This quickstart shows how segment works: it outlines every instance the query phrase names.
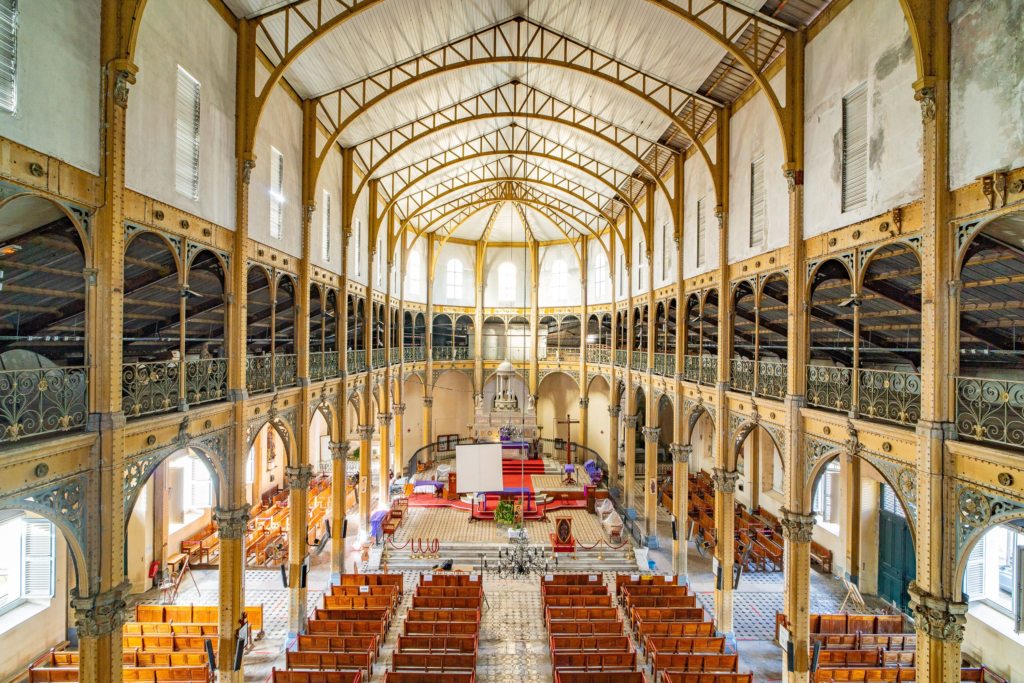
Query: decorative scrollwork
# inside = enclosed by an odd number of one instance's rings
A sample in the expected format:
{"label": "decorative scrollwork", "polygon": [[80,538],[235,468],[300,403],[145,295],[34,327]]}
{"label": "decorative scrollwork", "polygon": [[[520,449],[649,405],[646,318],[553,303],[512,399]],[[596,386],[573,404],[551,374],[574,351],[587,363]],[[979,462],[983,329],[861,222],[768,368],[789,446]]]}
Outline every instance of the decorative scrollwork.
{"label": "decorative scrollwork", "polygon": [[228,360],[224,359],[187,360],[185,366],[186,375],[185,379],[186,395],[186,401],[190,406],[224,399],[227,394]]}
{"label": "decorative scrollwork", "polygon": [[917,373],[911,373],[877,370],[858,370],[858,408],[860,416],[892,422],[903,425],[916,425],[920,418],[921,386],[921,376]]}
{"label": "decorative scrollwork", "polygon": [[220,538],[224,539],[237,540],[245,537],[250,516],[251,505],[243,504],[239,508],[231,509],[224,509],[216,506],[212,512],[212,518],[217,527]]}
{"label": "decorative scrollwork", "polygon": [[852,369],[832,366],[807,365],[807,382],[806,387],[808,404],[815,407],[825,408],[845,412],[850,412],[852,397],[852,381],[853,373]]}
{"label": "decorative scrollwork", "polygon": [[274,354],[274,386],[277,388],[286,388],[295,385],[297,381],[297,354]]}
{"label": "decorative scrollwork", "polygon": [[978,490],[971,488],[963,488],[958,495],[958,510],[962,519],[969,525],[973,527],[983,527],[991,517],[992,513],[988,499]]}
{"label": "decorative scrollwork", "polygon": [[733,391],[743,392],[752,394],[755,389],[755,363],[753,360],[733,359],[730,364],[730,375],[731,387]]}
{"label": "decorative scrollwork", "polygon": [[75,624],[78,636],[93,638],[109,634],[119,628],[127,621],[129,609],[131,583],[126,580],[112,590],[87,597],[81,597],[79,589],[74,587],[71,591],[71,605],[75,613]]}
{"label": "decorative scrollwork", "polygon": [[757,395],[783,400],[787,394],[788,372],[787,363],[771,361],[757,361]]}
{"label": "decorative scrollwork", "polygon": [[713,386],[717,383],[718,375],[718,361],[717,356],[706,356],[700,356],[700,383],[709,386]]}
{"label": "decorative scrollwork", "polygon": [[897,485],[900,491],[907,500],[915,503],[917,499],[916,488],[916,477],[915,472],[905,469],[900,471],[897,477]]}
{"label": "decorative scrollwork", "polygon": [[655,427],[647,427],[646,425],[643,429],[643,435],[645,443],[657,443],[662,429]]}
{"label": "decorative scrollwork", "polygon": [[247,356],[246,361],[246,385],[248,393],[252,395],[263,393],[269,391],[273,388],[272,375],[272,363],[273,357],[269,355],[263,356]]}
{"label": "decorative scrollwork", "polygon": [[838,445],[808,436],[805,442],[806,453],[805,456],[805,478],[809,480],[811,473],[816,465],[824,458],[831,456],[841,448]]}
{"label": "decorative scrollwork", "polygon": [[952,643],[959,643],[963,641],[968,606],[967,602],[954,602],[927,593],[918,586],[916,582],[911,582],[908,591],[916,630],[932,639]]}
{"label": "decorative scrollwork", "polygon": [[0,371],[0,442],[17,440],[22,437],[70,430],[84,426],[88,412],[88,369],[83,367],[54,367],[33,369]]}
{"label": "decorative scrollwork", "polygon": [[965,437],[1017,446],[1024,446],[1024,382],[993,380],[978,378],[957,378],[957,404],[956,421],[958,434]]}
{"label": "decorative scrollwork", "polygon": [[136,417],[142,415],[177,410],[180,399],[180,388],[179,375],[181,368],[181,362],[172,360],[125,364],[122,369],[122,409],[127,417]]}
{"label": "decorative scrollwork", "polygon": [[[445,361],[468,360],[472,357],[470,347],[446,347],[434,346],[432,349],[432,358],[436,361]],[[373,366],[377,367],[376,360]]]}

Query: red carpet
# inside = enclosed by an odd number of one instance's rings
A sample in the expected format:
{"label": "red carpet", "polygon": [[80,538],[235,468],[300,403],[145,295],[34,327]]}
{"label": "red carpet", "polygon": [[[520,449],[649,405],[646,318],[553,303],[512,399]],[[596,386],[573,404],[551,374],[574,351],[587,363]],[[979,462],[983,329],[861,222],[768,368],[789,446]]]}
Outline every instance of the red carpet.
{"label": "red carpet", "polygon": [[514,474],[507,473],[503,474],[503,486],[506,488],[528,488],[532,493],[534,490],[532,484],[531,476],[529,474],[521,475],[518,472]]}
{"label": "red carpet", "polygon": [[545,469],[543,461],[539,459],[529,460],[519,460],[503,459],[502,464],[503,474],[507,476],[512,474],[519,475],[521,472],[527,474],[545,474]]}

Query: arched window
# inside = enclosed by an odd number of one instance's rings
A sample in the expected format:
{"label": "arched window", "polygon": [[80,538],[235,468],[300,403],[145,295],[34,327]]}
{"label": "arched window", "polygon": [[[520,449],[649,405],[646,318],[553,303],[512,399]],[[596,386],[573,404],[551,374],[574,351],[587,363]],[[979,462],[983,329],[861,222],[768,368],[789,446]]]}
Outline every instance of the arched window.
{"label": "arched window", "polygon": [[407,285],[408,293],[418,295],[420,291],[420,269],[421,265],[419,253],[412,251],[409,255],[409,260],[407,266]]}
{"label": "arched window", "polygon": [[610,297],[609,286],[609,265],[606,257],[603,252],[598,252],[595,258],[595,294],[598,299],[604,299]]}
{"label": "arched window", "polygon": [[458,259],[452,259],[448,262],[447,269],[447,299],[461,299],[463,290],[463,263]]}
{"label": "arched window", "polygon": [[511,262],[505,262],[499,268],[498,277],[499,275],[499,300],[504,301],[515,301],[516,276],[516,268]]}
{"label": "arched window", "polygon": [[565,260],[558,260],[553,264],[552,271],[552,282],[555,299],[563,299],[567,298],[568,276],[568,268]]}

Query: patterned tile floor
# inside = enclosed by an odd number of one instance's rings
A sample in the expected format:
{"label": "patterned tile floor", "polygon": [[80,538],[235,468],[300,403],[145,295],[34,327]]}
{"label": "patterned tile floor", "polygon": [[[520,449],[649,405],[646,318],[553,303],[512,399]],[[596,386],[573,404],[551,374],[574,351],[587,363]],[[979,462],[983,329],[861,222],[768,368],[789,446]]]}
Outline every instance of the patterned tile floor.
{"label": "patterned tile floor", "polygon": [[[494,523],[470,522],[468,512],[451,508],[410,508],[395,536],[395,545],[400,545],[411,539],[424,538],[437,538],[442,542],[507,542],[507,535],[503,538],[497,536]],[[573,520],[573,533],[579,542],[590,546],[600,538],[606,538],[596,517],[582,509],[552,511],[547,517],[547,521],[527,521],[525,525],[532,539],[547,539],[549,534],[554,532],[554,517],[569,515]]]}

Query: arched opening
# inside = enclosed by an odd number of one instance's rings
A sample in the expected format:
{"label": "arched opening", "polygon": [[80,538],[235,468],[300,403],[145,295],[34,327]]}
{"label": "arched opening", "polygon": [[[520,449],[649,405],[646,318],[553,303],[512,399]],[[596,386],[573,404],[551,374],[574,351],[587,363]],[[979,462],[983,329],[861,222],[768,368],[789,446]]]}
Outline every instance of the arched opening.
{"label": "arched opening", "polygon": [[454,355],[454,324],[451,316],[447,314],[436,314],[433,319],[431,331],[432,347],[433,360],[452,360]]}
{"label": "arched opening", "polygon": [[854,355],[852,309],[858,305],[855,298],[850,273],[845,264],[834,258],[822,264],[815,272],[810,284],[810,307],[809,364],[807,370],[807,401],[809,405],[848,413],[852,406],[853,365]]}
{"label": "arched opening", "polygon": [[609,465],[617,455],[610,450],[609,424],[606,418],[611,401],[611,389],[607,380],[601,375],[595,375],[591,381],[587,393],[589,418],[587,425],[586,443],[588,447],[594,451],[597,456],[599,468],[605,473],[605,485],[610,486],[617,486],[617,484],[608,483]]}
{"label": "arched opening", "polygon": [[430,456],[430,451],[423,450],[427,444],[423,419],[424,415],[423,400],[425,393],[425,388],[418,375],[411,375],[403,382],[402,400],[406,407],[403,418],[403,427],[406,432],[406,436],[403,440],[403,452],[395,455],[400,459],[401,468],[396,467],[396,472],[401,470],[407,478],[415,473],[417,456],[422,455],[422,460],[427,461]]}
{"label": "arched opening", "polygon": [[188,270],[186,285],[182,291],[184,300],[182,332],[185,342],[185,400],[190,406],[224,399],[227,394],[228,361],[226,357],[225,332],[227,328],[226,286],[226,274],[219,258],[212,251],[204,250],[194,255]]}
{"label": "arched opening", "polygon": [[182,371],[185,349],[185,340],[181,332],[181,321],[185,306],[183,285],[178,271],[176,253],[163,238],[153,233],[143,232],[130,241],[125,252],[125,289],[131,289],[133,295],[124,297],[122,345],[123,362],[122,379],[122,407],[126,416],[134,417],[177,409],[182,402],[184,375]]}
{"label": "arched opening", "polygon": [[308,371],[310,380],[320,380],[324,378],[323,354],[324,346],[324,308],[319,285],[313,284],[310,288],[308,325],[309,341],[309,350]]}
{"label": "arched opening", "polygon": [[558,321],[554,316],[547,315],[540,318],[538,329],[538,358],[549,360],[557,360],[557,343]]}
{"label": "arched opening", "polygon": [[734,291],[732,356],[730,360],[730,378],[732,390],[753,393],[755,381],[758,333],[755,314],[756,307],[755,294],[750,281],[744,280],[737,284]]}
{"label": "arched opening", "polygon": [[297,381],[297,359],[295,343],[296,305],[296,284],[291,276],[281,275],[278,281],[275,293],[275,303],[271,319],[273,330],[272,338],[273,342],[272,353],[274,357],[274,387],[279,389],[293,386]]}
{"label": "arched opening", "polygon": [[614,362],[616,366],[625,367],[628,365],[628,351],[629,337],[627,336],[629,314],[625,311],[618,311],[616,314],[616,327],[617,331],[616,335],[615,354]]}
{"label": "arched opening", "polygon": [[484,360],[506,360],[506,335],[505,322],[500,317],[490,316],[483,321],[482,332],[482,351]]}
{"label": "arched opening", "polygon": [[[552,372],[544,376],[537,388],[537,423],[541,430],[544,454],[566,463],[566,444],[570,441],[578,444],[580,440],[579,424],[573,424],[568,427],[564,423],[566,419],[579,420],[579,400],[581,396],[580,388],[574,379],[564,372]],[[578,453],[573,455],[576,466],[582,463]]]}
{"label": "arched opening", "polygon": [[692,448],[689,469],[690,473],[699,473],[704,472],[709,476],[715,465],[715,454],[714,450],[715,428],[714,422],[706,408],[694,408],[688,416],[690,433],[689,444]]}
{"label": "arched opening", "polygon": [[556,361],[578,361],[581,342],[581,326],[580,319],[574,315],[562,316],[558,323],[556,332],[553,338],[549,333],[548,342],[549,346],[553,341],[556,349]]}
{"label": "arched opening", "polygon": [[472,317],[467,315],[461,315],[456,319],[454,327],[453,352],[453,359],[460,360],[472,359],[474,357],[475,339],[474,321]]}
{"label": "arched opening", "polygon": [[508,321],[507,328],[507,360],[514,362],[522,362],[527,361],[532,357],[530,344],[531,334],[529,320],[521,316],[515,316]]}
{"label": "arched opening", "polygon": [[668,377],[674,377],[676,369],[676,335],[677,331],[676,314],[676,299],[671,299],[658,304],[656,315],[656,333],[655,372]]}
{"label": "arched opening", "polygon": [[260,266],[252,266],[247,273],[247,315],[246,380],[248,394],[257,394],[273,389],[272,372],[272,318],[273,302],[268,271]]}
{"label": "arched opening", "polygon": [[419,361],[425,361],[426,357],[426,348],[427,344],[426,337],[426,332],[425,317],[423,313],[417,313],[414,325],[414,335],[416,342],[416,350],[414,354],[414,360]]}
{"label": "arched opening", "polygon": [[340,314],[337,290],[327,289],[326,304],[323,311],[323,370],[325,378],[338,377],[340,368],[338,350],[338,332],[337,328]]}

